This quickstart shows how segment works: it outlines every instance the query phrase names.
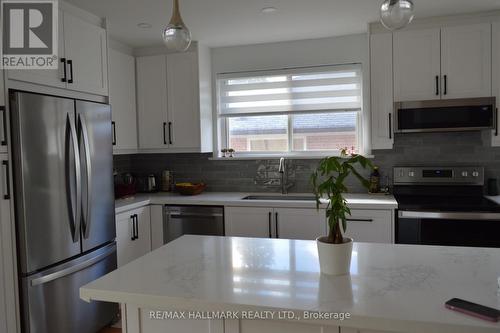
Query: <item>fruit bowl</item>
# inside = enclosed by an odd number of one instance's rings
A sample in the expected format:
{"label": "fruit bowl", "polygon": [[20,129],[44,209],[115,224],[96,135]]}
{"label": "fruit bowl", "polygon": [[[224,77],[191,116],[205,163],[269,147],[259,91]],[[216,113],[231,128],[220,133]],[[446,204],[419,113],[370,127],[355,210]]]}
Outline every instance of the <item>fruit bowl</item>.
{"label": "fruit bowl", "polygon": [[196,195],[200,194],[206,189],[207,185],[204,183],[178,183],[174,186],[179,194],[184,195]]}

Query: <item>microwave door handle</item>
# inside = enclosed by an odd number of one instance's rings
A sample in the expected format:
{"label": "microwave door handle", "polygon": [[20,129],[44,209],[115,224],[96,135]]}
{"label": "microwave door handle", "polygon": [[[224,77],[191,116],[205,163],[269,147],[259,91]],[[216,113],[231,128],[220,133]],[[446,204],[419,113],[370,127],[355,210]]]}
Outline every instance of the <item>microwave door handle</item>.
{"label": "microwave door handle", "polygon": [[[71,211],[70,218],[70,227],[72,234],[73,242],[75,243],[79,242],[79,235],[81,216],[81,169],[79,155],[79,151],[77,135],[75,125],[68,112],[66,120],[66,153],[67,157],[66,164],[66,177],[68,197],[68,206]],[[73,187],[71,180],[69,167],[70,167],[69,157],[70,140],[72,144],[75,173],[76,183],[75,185],[76,189],[75,191],[76,195],[75,211],[73,211],[73,204],[71,200],[71,195]]]}
{"label": "microwave door handle", "polygon": [[90,154],[90,147],[87,128],[85,118],[79,113],[78,119],[81,130],[82,137],[84,145],[85,155],[86,171],[87,182],[86,180],[87,188],[87,196],[86,201],[87,203],[86,208],[86,213],[84,219],[84,238],[86,239],[89,237],[91,225],[91,211],[92,187],[91,183],[92,179],[92,166]]}

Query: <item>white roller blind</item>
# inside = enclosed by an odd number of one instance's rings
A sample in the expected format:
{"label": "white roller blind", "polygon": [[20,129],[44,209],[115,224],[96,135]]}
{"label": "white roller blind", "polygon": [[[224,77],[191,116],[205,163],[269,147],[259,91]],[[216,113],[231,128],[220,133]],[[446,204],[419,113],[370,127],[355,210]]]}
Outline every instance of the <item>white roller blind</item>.
{"label": "white roller blind", "polygon": [[300,112],[333,111],[361,111],[362,100],[361,65],[339,65],[337,66],[324,66],[308,68],[242,73],[223,74],[218,76],[219,102],[219,114],[224,117],[262,114],[284,114]]}

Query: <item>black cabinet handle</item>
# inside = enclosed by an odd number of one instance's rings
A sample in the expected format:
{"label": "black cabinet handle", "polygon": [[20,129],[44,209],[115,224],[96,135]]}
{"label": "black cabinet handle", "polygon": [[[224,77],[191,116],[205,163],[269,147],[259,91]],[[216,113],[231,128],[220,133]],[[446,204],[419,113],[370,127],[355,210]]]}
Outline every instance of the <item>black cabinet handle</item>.
{"label": "black cabinet handle", "polygon": [[496,108],[495,124],[495,134],[493,135],[498,136],[498,126],[499,128],[498,124],[499,122],[498,115],[499,117],[498,108]]}
{"label": "black cabinet handle", "polygon": [[170,122],[168,123],[169,129],[169,144],[173,144],[172,133],[172,122]]}
{"label": "black cabinet handle", "polygon": [[131,215],[130,217],[132,224],[132,235],[131,239],[133,242],[136,238],[135,237],[135,215]]}
{"label": "black cabinet handle", "polygon": [[278,215],[279,215],[277,211],[275,214],[275,218],[276,234],[276,238],[279,238],[279,226]]}
{"label": "black cabinet handle", "polygon": [[443,94],[446,95],[447,93],[447,75],[444,75],[444,90]]}
{"label": "black cabinet handle", "polygon": [[116,126],[115,121],[113,121],[111,122],[112,126],[112,145],[116,145]]}
{"label": "black cabinet handle", "polygon": [[135,224],[136,228],[135,226],[136,233],[135,235],[136,239],[139,239],[138,223],[138,216],[139,215],[135,214]]}
{"label": "black cabinet handle", "polygon": [[61,62],[63,65],[63,77],[61,79],[62,82],[67,82],[67,77],[66,58],[61,58]]}
{"label": "black cabinet handle", "polygon": [[268,219],[269,236],[269,238],[272,238],[272,228],[271,224],[272,214],[273,213],[269,212]]}
{"label": "black cabinet handle", "polygon": [[6,190],[6,194],[4,194],[4,199],[6,200],[10,200],[10,184],[9,177],[10,173],[9,168],[9,163],[7,160],[3,160],[2,163],[3,166],[5,166],[5,172]]}
{"label": "black cabinet handle", "polygon": [[165,145],[167,144],[166,137],[166,124],[167,126],[166,122],[163,122],[163,141]]}
{"label": "black cabinet handle", "polygon": [[72,60],[67,60],[67,64],[69,65],[70,69],[70,74],[71,78],[70,78],[66,81],[69,83],[73,83],[74,78],[73,73],[73,64]]}
{"label": "black cabinet handle", "polygon": [[6,111],[5,106],[0,106],[0,111],[2,112],[3,126],[3,134],[2,139],[0,144],[3,146],[6,146],[7,144],[7,126]]}
{"label": "black cabinet handle", "polygon": [[436,90],[435,90],[436,92],[435,93],[438,97],[439,93],[439,77],[437,74],[435,77],[435,86]]}
{"label": "black cabinet handle", "polygon": [[392,113],[389,113],[388,116],[388,122],[389,128],[388,126],[389,132],[389,139],[392,139]]}
{"label": "black cabinet handle", "polygon": [[351,219],[346,219],[346,221],[357,222],[373,222],[373,219],[361,219],[353,218]]}

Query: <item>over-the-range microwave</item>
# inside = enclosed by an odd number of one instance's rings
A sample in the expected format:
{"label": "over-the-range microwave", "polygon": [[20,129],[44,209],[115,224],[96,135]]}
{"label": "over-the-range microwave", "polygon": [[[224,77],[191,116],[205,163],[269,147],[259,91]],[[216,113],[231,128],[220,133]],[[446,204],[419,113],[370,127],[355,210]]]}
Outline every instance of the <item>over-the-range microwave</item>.
{"label": "over-the-range microwave", "polygon": [[495,96],[485,98],[475,98],[419,101],[399,102],[395,102],[395,133],[426,132],[461,131],[492,129],[497,128],[497,113]]}

